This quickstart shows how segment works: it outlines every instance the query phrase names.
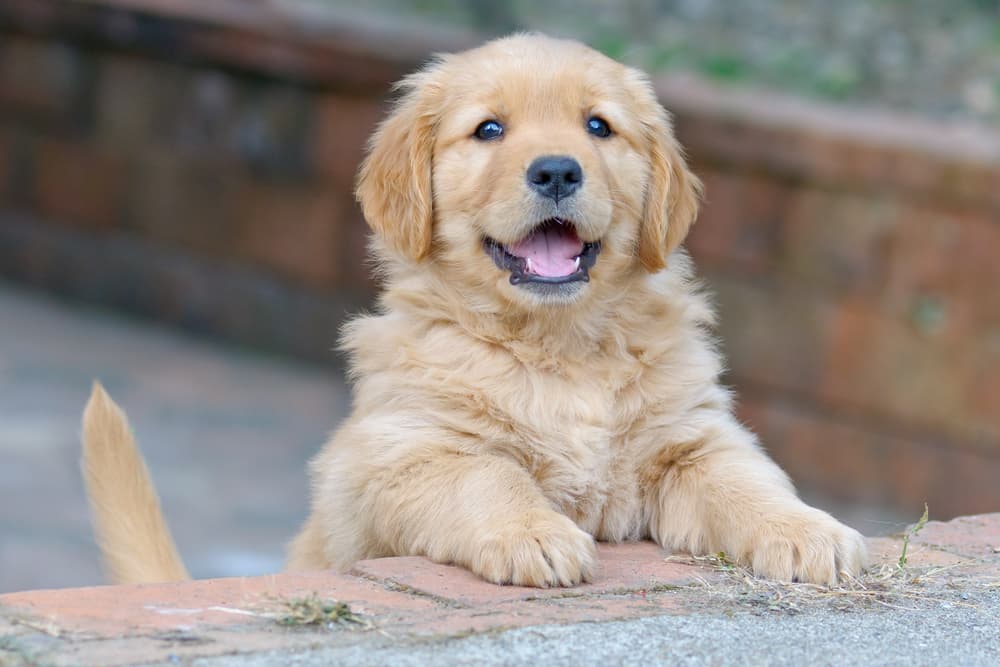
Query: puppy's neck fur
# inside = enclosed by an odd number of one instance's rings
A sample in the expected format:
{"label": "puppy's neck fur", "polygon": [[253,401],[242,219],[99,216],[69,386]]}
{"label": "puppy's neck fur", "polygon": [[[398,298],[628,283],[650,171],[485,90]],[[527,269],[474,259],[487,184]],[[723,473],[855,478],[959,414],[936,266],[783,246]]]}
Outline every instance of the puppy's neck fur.
{"label": "puppy's neck fur", "polygon": [[[410,265],[408,269],[388,272],[380,302],[383,310],[405,315],[411,321],[454,326],[470,337],[505,349],[523,361],[537,365],[559,365],[561,361],[576,362],[598,354],[631,355],[626,349],[632,346],[626,332],[651,316],[662,317],[664,308],[685,310],[689,301],[703,303],[691,298],[698,291],[691,279],[691,264],[686,253],[681,249],[673,254],[670,268],[652,275],[639,267],[613,282],[593,282],[586,287],[587,292],[577,302],[551,305],[534,304],[530,307],[509,302],[498,297],[484,298],[485,290],[473,290],[449,280],[432,266]],[[711,312],[695,314],[697,322],[711,321]]]}

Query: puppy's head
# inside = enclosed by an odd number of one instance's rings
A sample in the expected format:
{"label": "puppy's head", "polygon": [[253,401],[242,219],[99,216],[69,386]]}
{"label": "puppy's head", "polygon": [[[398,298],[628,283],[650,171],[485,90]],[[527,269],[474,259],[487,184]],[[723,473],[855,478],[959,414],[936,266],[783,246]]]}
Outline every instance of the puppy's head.
{"label": "puppy's head", "polygon": [[446,56],[400,83],[401,97],[393,112],[375,134],[359,176],[358,194],[365,216],[380,241],[382,258],[401,266],[423,267],[466,290],[487,291],[511,304],[529,306],[578,302],[602,285],[615,290],[639,271],[655,272],[665,267],[669,253],[681,243],[697,212],[699,182],[686,167],[668,119],[646,76],[578,43],[531,35],[516,35],[458,55]]}

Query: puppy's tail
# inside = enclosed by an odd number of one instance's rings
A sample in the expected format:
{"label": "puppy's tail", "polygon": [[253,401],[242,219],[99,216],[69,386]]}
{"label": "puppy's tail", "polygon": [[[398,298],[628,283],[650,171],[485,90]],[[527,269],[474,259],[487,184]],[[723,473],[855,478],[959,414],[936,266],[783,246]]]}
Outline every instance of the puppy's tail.
{"label": "puppy's tail", "polygon": [[83,446],[82,469],[92,516],[92,521],[107,573],[113,583],[139,583],[179,581],[189,578],[165,521],[147,467],[136,445],[124,412],[110,398],[99,383],[95,382],[83,416]]}

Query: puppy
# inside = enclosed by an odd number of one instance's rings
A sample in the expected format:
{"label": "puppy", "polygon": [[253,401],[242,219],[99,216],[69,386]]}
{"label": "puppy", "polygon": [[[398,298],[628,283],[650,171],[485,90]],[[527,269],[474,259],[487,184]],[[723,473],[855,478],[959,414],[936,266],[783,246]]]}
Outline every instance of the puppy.
{"label": "puppy", "polygon": [[[313,512],[290,547],[289,569],[347,568],[358,559],[413,554],[466,567],[490,582],[532,586],[571,586],[594,576],[596,565],[594,540],[617,542],[652,538],[666,549],[702,554],[722,551],[763,577],[827,584],[863,568],[866,555],[861,535],[799,500],[789,480],[733,415],[730,392],[718,383],[722,365],[710,332],[714,312],[697,286],[682,242],[698,211],[700,183],[688,168],[648,78],[580,44],[536,35],[515,35],[464,53],[442,56],[399,84],[400,101],[375,134],[356,187],[386,284],[376,314],[357,317],[343,331],[354,389],[354,411],[312,463]],[[112,577],[118,581],[168,580],[185,576],[121,412],[98,388],[85,415],[85,468],[97,531]]]}

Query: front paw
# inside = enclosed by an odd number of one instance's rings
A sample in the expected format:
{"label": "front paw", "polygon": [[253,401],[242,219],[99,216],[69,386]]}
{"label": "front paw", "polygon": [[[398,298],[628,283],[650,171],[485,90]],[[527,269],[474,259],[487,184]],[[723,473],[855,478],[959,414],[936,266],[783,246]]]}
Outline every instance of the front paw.
{"label": "front paw", "polygon": [[492,531],[479,546],[471,564],[471,570],[483,578],[494,583],[536,587],[571,586],[591,579],[597,567],[596,550],[592,536],[582,530],[566,517],[553,511],[546,510],[519,517]]}
{"label": "front paw", "polygon": [[842,524],[826,513],[808,506],[799,510],[767,517],[762,524],[752,530],[749,548],[742,558],[750,565],[756,575],[781,581],[833,585],[845,575],[855,576],[861,572],[867,563],[867,551],[864,539],[858,532]]}

